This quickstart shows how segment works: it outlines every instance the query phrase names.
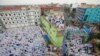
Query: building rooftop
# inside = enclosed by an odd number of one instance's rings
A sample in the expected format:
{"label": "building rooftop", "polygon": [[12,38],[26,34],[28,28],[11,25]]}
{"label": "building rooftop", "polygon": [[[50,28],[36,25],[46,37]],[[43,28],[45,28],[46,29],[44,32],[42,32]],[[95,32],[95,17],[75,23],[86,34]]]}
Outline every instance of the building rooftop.
{"label": "building rooftop", "polygon": [[40,8],[37,6],[25,5],[19,5],[21,6],[15,5],[17,6],[0,6],[0,11],[10,11],[23,10],[29,10],[33,8],[36,9]]}
{"label": "building rooftop", "polygon": [[99,6],[100,5],[92,4],[80,3],[82,4],[78,7],[85,8],[94,8]]}

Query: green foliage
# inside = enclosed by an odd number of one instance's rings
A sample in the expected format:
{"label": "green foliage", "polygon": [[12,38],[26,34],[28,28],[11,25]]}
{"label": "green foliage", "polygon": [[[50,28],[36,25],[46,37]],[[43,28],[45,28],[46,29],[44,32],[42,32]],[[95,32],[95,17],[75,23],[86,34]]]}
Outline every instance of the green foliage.
{"label": "green foliage", "polygon": [[70,13],[70,7],[64,7],[64,11],[68,13]]}

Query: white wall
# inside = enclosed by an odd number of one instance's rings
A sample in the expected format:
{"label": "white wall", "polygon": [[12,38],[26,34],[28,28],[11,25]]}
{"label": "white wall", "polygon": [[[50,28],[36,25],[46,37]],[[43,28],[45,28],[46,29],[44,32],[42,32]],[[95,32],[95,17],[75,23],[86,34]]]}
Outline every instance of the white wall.
{"label": "white wall", "polygon": [[95,4],[100,4],[100,0],[0,0],[0,5],[22,5],[27,4],[25,5],[30,4],[47,4],[52,2],[55,3],[61,3],[59,4],[65,3],[69,3],[67,4],[73,3],[77,3],[75,2],[79,3],[83,3],[84,2],[88,3],[92,4],[90,3]]}

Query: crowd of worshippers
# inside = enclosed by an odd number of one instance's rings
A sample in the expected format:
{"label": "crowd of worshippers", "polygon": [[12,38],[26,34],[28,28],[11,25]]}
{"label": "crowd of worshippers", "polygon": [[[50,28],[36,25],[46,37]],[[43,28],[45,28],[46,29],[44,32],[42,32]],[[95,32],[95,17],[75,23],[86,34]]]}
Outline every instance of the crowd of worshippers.
{"label": "crowd of worshippers", "polygon": [[64,16],[62,15],[50,15],[46,16],[46,19],[53,24],[58,28],[64,29]]}
{"label": "crowd of worshippers", "polygon": [[67,27],[66,28],[66,33],[68,34],[64,43],[63,48],[63,56],[96,56],[92,54],[92,48],[93,48],[92,44],[84,42],[84,38],[86,41],[86,38],[89,38],[84,36],[84,34],[83,36],[81,30],[77,27],[69,26]]}
{"label": "crowd of worshippers", "polygon": [[6,30],[5,32],[1,33],[0,34],[0,56],[45,56],[45,55],[47,51],[46,45],[41,33],[41,30],[39,26],[27,26],[29,27],[15,28],[11,28]]}

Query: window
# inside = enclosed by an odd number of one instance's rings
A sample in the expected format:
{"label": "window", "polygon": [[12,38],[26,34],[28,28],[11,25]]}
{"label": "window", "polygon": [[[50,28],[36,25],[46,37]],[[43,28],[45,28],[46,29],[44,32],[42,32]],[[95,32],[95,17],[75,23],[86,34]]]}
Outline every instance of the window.
{"label": "window", "polygon": [[15,14],[14,15],[15,17]]}
{"label": "window", "polygon": [[26,18],[25,16],[24,19]]}
{"label": "window", "polygon": [[87,14],[84,18],[84,21],[86,21],[88,16]]}
{"label": "window", "polygon": [[12,23],[10,22],[9,22],[10,24]]}
{"label": "window", "polygon": [[12,21],[12,18],[11,19]]}
{"label": "window", "polygon": [[9,21],[9,18],[8,19]]}
{"label": "window", "polygon": [[4,18],[3,20],[5,20]]}
{"label": "window", "polygon": [[8,15],[11,16],[11,14]]}
{"label": "window", "polygon": [[35,25],[38,26],[37,22],[35,22]]}
{"label": "window", "polygon": [[16,17],[15,19],[17,19]]}
{"label": "window", "polygon": [[14,23],[13,21],[12,23]]}
{"label": "window", "polygon": [[3,14],[0,15],[3,16]]}
{"label": "window", "polygon": [[26,20],[25,22],[27,22]]}
{"label": "window", "polygon": [[21,20],[21,17],[20,18]]}
{"label": "window", "polygon": [[7,24],[7,22],[4,23]]}
{"label": "window", "polygon": [[6,14],[5,14],[6,16],[8,15]]}
{"label": "window", "polygon": [[25,15],[25,13],[22,14]]}

